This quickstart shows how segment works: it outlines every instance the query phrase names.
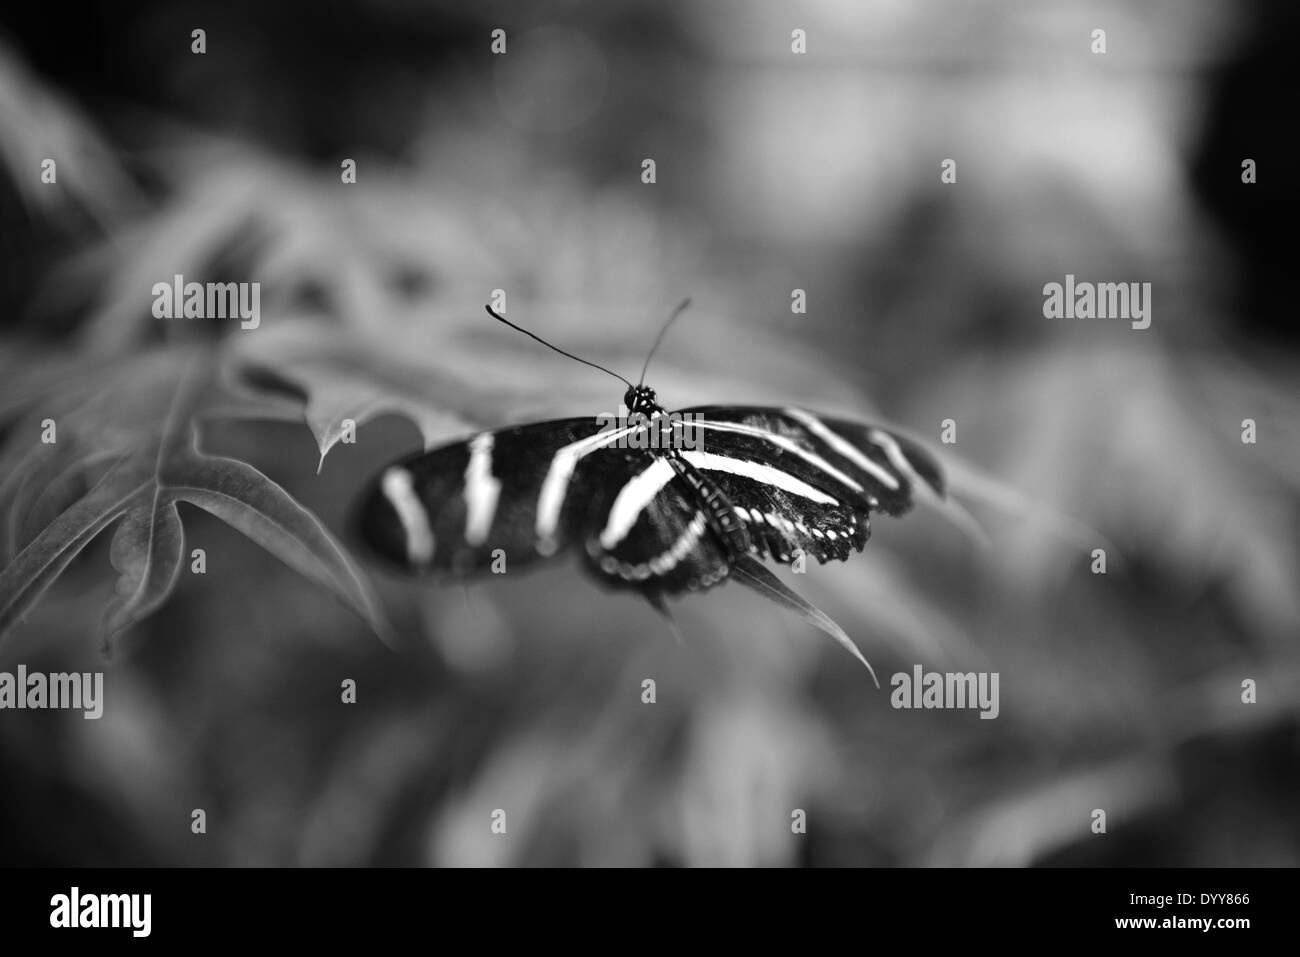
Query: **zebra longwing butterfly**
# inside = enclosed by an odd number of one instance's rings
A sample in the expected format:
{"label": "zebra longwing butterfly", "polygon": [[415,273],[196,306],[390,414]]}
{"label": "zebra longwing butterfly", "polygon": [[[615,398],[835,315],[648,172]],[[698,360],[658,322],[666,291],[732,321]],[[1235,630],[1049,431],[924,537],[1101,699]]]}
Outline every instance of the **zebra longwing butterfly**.
{"label": "zebra longwing butterfly", "polygon": [[[843,561],[866,545],[873,511],[897,516],[911,508],[917,491],[945,492],[937,462],[915,443],[883,429],[794,408],[709,406],[681,410],[694,434],[692,443],[630,442],[629,436],[669,420],[654,391],[559,349],[488,309],[493,317],[565,355],[624,380],[628,424],[613,428],[599,417],[569,418],[484,432],[398,461],[376,476],[356,515],[361,538],[373,552],[404,570],[456,579],[488,571],[502,555],[511,570],[574,548],[595,578],[615,588],[636,589],[667,617],[665,597],[712,588],[732,577],[801,612],[867,663],[839,626],[788,588],[760,560],[789,564],[802,558]],[[685,306],[684,302],[664,326],[650,355]]]}

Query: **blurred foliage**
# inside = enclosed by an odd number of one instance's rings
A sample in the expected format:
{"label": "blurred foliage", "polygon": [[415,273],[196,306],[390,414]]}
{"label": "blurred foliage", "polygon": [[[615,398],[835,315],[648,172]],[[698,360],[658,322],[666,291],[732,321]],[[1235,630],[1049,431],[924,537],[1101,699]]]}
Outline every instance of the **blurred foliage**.
{"label": "blurred foliage", "polygon": [[7,564],[0,573],[0,638],[39,600],[74,559],[109,526],[117,525],[111,548],[112,563],[120,573],[116,596],[106,610],[103,627],[107,638],[151,615],[169,596],[188,561],[178,505],[185,502],[213,514],[333,593],[381,633],[383,627],[368,588],[342,548],[317,519],[262,473],[235,459],[205,455],[195,444],[194,426],[210,372],[210,359],[202,351],[189,356],[163,352],[113,364],[110,383],[95,375],[59,382],[28,397],[40,416],[16,416],[12,428],[19,435],[41,434],[39,443],[11,441],[0,498],[0,515],[8,532],[2,553]]}
{"label": "blurred foliage", "polygon": [[[198,350],[213,381],[191,421],[205,454],[243,463],[336,534],[360,485],[390,457],[480,426],[614,408],[617,389],[487,321],[481,307],[493,288],[509,289],[511,315],[564,346],[625,372],[637,365],[658,320],[685,293],[698,304],[657,357],[651,379],[667,403],[782,402],[903,424],[925,440],[952,416],[960,435],[944,460],[991,540],[981,551],[934,510],[876,524],[868,551],[845,565],[813,569],[795,584],[855,637],[882,676],[913,665],[1001,673],[1002,715],[895,711],[847,656],[802,622],[733,587],[679,602],[680,648],[644,603],[598,591],[570,564],[460,588],[375,578],[397,655],[323,591],[204,511],[181,505],[186,545],[207,550],[207,575],[180,574],[170,600],[122,634],[107,666],[94,639],[122,557],[105,535],[87,544],[0,651],[0,669],[108,670],[105,717],[27,711],[0,716],[0,862],[18,864],[1295,864],[1300,861],[1297,505],[1300,501],[1295,352],[1256,347],[1236,252],[1206,219],[1184,173],[1203,130],[1200,83],[1250,34],[1249,7],[1163,2],[1112,11],[1113,74],[1102,75],[1084,42],[1093,14],[1083,3],[1021,19],[1010,3],[963,11],[820,0],[804,11],[817,65],[788,56],[788,13],[774,1],[750,4],[505,7],[346,1],[325,6],[144,4],[130,23],[94,5],[98,36],[50,51],[37,8],[4,12],[0,37],[0,494],[8,559],[86,490],[66,469],[108,469],[113,454],[157,440],[165,399]],[[1068,273],[1156,283],[1152,330],[1041,319],[1041,286]],[[191,280],[262,282],[262,327],[151,318],[151,286],[178,273]],[[79,410],[87,425],[60,458],[26,472],[35,422]],[[938,186],[939,157],[960,156],[958,188]],[[489,58],[487,31],[508,27],[512,53]],[[209,23],[209,54],[187,53],[195,19]],[[789,290],[809,289],[810,315],[789,315]],[[59,156],[58,186],[39,182],[40,158]],[[107,66],[146,56],[167,76]],[[640,158],[659,160],[659,184],[638,183]],[[338,442],[344,416],[363,423],[356,445]],[[1087,570],[1099,543],[1111,550],[1107,576]],[[1095,807],[1108,808],[1110,835],[1087,831]],[[209,835],[189,834],[193,807],[208,810]],[[509,811],[509,838],[488,831],[496,807]],[[358,160],[357,185],[338,182],[342,157]],[[1242,679],[1259,681],[1259,705],[1240,704]],[[358,681],[358,704],[339,704],[342,679]],[[792,809],[808,810],[808,835],[790,833]],[[1244,417],[1259,422],[1259,444],[1240,443]],[[658,703],[640,703],[645,677],[657,679]]]}

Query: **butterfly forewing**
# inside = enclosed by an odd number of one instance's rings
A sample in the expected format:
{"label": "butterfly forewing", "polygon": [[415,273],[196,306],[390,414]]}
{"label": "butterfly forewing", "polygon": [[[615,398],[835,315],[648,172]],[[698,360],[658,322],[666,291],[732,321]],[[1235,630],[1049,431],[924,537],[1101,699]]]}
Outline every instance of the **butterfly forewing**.
{"label": "butterfly forewing", "polygon": [[[410,570],[461,576],[503,567],[511,567],[559,552],[574,540],[574,527],[581,528],[589,515],[590,501],[574,493],[575,488],[598,489],[621,485],[645,455],[636,451],[605,448],[609,435],[593,416],[560,420],[488,432],[398,461],[378,476],[362,501],[357,523],[359,535],[371,549],[394,564]],[[585,474],[592,468],[603,474],[591,479]]]}
{"label": "butterfly forewing", "polygon": [[797,408],[735,407],[714,406],[682,410],[698,417],[705,450],[740,460],[766,463],[830,493],[845,503],[855,502],[873,511],[900,514],[912,506],[916,484],[923,481],[941,496],[943,490],[941,472],[931,456],[914,443],[876,427],[822,416]]}

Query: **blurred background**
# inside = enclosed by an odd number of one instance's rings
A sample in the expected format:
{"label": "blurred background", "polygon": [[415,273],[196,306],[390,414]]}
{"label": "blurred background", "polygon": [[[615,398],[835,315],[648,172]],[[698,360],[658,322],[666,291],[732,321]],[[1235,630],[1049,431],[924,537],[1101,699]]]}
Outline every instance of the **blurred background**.
{"label": "blurred background", "polygon": [[[206,550],[206,575],[184,568],[164,601],[101,649],[100,623],[116,587],[110,531],[91,541],[0,646],[0,670],[106,670],[106,713],[0,712],[0,864],[169,865],[1292,865],[1300,861],[1300,535],[1300,404],[1291,254],[1298,199],[1287,150],[1300,23],[1295,3],[845,0],[674,2],[363,0],[159,2],[7,5],[0,13],[0,507],[7,564],[117,456],[157,435],[181,372],[197,360],[215,377],[195,418],[205,450],[255,465],[342,539],[351,499],[390,458],[482,426],[614,410],[621,387],[487,321],[481,304],[504,288],[511,318],[594,361],[634,370],[672,304],[690,294],[696,305],[665,343],[649,378],[669,408],[707,402],[788,403],[892,424],[930,443],[991,542],[983,549],[933,510],[877,523],[864,555],[786,579],[853,634],[880,674],[925,668],[999,672],[1002,713],[894,711],[849,656],[805,623],[732,586],[675,605],[687,642],[678,647],[645,602],[599,590],[571,561],[464,586],[401,581],[357,559],[393,628],[392,651],[331,594],[204,510],[181,504],[186,547]],[[1153,283],[1153,326],[1043,318],[1043,286],[1069,274],[1096,281]],[[179,273],[191,281],[260,281],[262,326],[152,318],[152,285]],[[71,459],[31,459],[44,417],[67,423]],[[356,443],[336,442],[343,416],[360,422]],[[1092,575],[1092,548],[1105,546],[1108,573]],[[207,811],[207,834],[191,834],[191,809]],[[489,831],[496,808],[508,811],[507,836]],[[791,313],[792,289],[807,290],[807,314]],[[1107,834],[1090,831],[1092,809],[1107,810]],[[1241,183],[1244,158],[1258,162],[1258,184]],[[952,418],[958,441],[940,445],[940,422]],[[793,29],[807,31],[807,54],[791,53]],[[641,703],[643,679],[657,681],[657,704]],[[807,834],[791,833],[793,809],[807,811]],[[343,680],[357,681],[357,703],[340,703]],[[1258,682],[1258,703],[1242,704],[1243,680]],[[1242,444],[1244,418],[1257,421],[1258,442]]]}

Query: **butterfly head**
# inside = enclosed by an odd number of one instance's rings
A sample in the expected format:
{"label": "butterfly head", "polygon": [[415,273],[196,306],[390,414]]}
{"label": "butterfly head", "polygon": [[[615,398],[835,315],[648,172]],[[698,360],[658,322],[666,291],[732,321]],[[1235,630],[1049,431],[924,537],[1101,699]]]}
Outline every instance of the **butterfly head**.
{"label": "butterfly head", "polygon": [[640,413],[647,416],[663,412],[662,408],[658,403],[655,391],[650,387],[642,385],[629,388],[623,398],[623,404],[627,407],[629,416],[635,413]]}

